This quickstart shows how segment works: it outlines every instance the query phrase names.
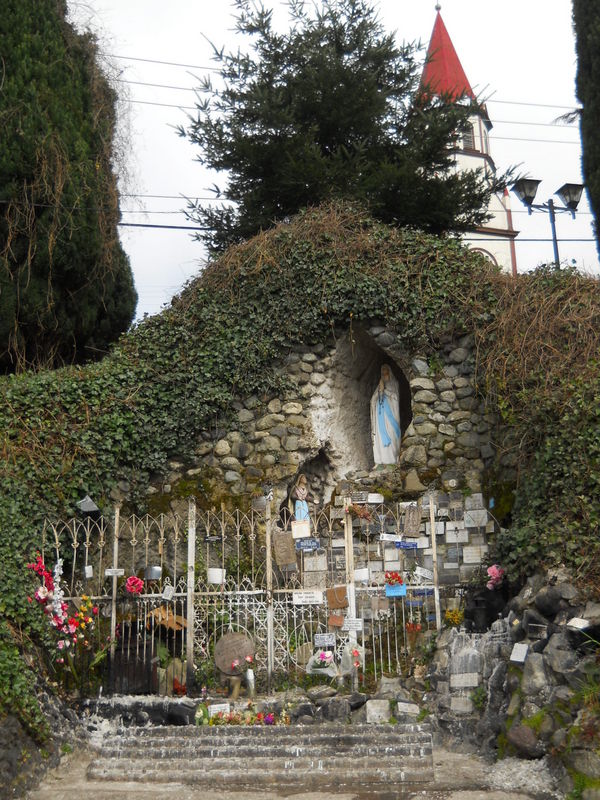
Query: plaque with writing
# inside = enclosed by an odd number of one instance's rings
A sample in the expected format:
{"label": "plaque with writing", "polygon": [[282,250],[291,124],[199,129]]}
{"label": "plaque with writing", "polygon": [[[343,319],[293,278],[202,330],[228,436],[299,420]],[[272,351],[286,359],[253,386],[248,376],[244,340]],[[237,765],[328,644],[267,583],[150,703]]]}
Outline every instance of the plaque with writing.
{"label": "plaque with writing", "polygon": [[273,537],[272,541],[275,561],[280,568],[296,562],[296,551],[293,537],[291,533],[276,533]]}
{"label": "plaque with writing", "polygon": [[433,580],[433,571],[422,567],[417,566],[415,569],[415,573],[420,577],[429,580]]}
{"label": "plaque with writing", "polygon": [[418,536],[421,522],[421,507],[417,504],[412,504],[407,507],[404,517],[404,529],[405,535],[412,536]]}
{"label": "plaque with writing", "polygon": [[401,542],[403,538],[402,535],[395,533],[381,533],[379,539],[380,541],[387,542]]}
{"label": "plaque with writing", "polygon": [[106,568],[105,571],[105,577],[120,577],[124,576],[125,572],[123,568]]}
{"label": "plaque with writing", "polygon": [[229,703],[216,703],[208,706],[208,710],[209,718],[216,715],[220,713],[229,714],[230,710],[230,706]]}
{"label": "plaque with writing", "polygon": [[335,633],[323,633],[321,634],[315,634],[313,639],[315,647],[335,647],[336,639]]}
{"label": "plaque with writing", "polygon": [[318,590],[298,590],[292,592],[292,599],[294,605],[323,604],[323,592]]}
{"label": "plaque with writing", "polygon": [[350,618],[346,617],[342,626],[342,630],[349,631],[362,631],[363,627],[363,619],[359,618]]}
{"label": "plaque with writing", "polygon": [[319,548],[320,544],[319,540],[312,538],[305,539],[300,539],[295,541],[295,549],[307,552],[315,551]]}
{"label": "plaque with writing", "polygon": [[368,503],[369,492],[358,492],[351,494],[351,502],[359,504],[360,503]]}

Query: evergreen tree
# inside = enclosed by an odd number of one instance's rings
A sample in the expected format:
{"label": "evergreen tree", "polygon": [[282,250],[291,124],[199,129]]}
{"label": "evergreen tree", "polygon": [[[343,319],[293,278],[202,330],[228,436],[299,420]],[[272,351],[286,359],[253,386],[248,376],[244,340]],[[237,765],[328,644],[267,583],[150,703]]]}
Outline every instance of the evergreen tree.
{"label": "evergreen tree", "polygon": [[322,0],[322,5],[309,16],[303,0],[288,0],[292,26],[286,34],[274,31],[271,12],[249,0],[237,0],[236,32],[252,37],[252,53],[215,51],[221,78],[217,86],[204,78],[197,113],[179,133],[200,146],[199,162],[227,175],[226,187],[216,187],[217,196],[233,202],[205,207],[190,202],[188,216],[208,229],[201,237],[213,253],[297,212],[301,208],[334,197],[358,199],[379,220],[398,225],[413,225],[435,233],[465,230],[483,222],[490,193],[499,189],[502,180],[471,173],[458,175],[453,169],[452,149],[474,105],[431,96],[419,91],[420,64],[416,45],[396,46],[393,35],[385,33],[376,13],[367,0]]}
{"label": "evergreen tree", "polygon": [[578,98],[582,105],[580,124],[583,154],[582,159],[583,175],[591,208],[594,215],[598,251],[600,254],[600,240],[598,240],[598,221],[600,213],[600,140],[598,136],[600,121],[600,0],[573,0],[573,18],[576,37],[577,67],[576,85]]}
{"label": "evergreen tree", "polygon": [[0,371],[14,371],[30,366],[52,366],[99,357],[131,322],[137,300],[130,265],[117,237],[118,195],[111,162],[115,121],[115,95],[98,64],[94,37],[77,34],[66,19],[66,0],[4,0],[0,17],[0,123],[3,141],[0,150]]}

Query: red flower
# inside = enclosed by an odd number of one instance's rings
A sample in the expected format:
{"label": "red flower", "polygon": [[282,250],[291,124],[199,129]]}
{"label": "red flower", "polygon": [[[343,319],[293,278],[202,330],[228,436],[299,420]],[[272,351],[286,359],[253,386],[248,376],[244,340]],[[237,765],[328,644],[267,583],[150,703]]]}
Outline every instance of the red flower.
{"label": "red flower", "polygon": [[143,580],[132,574],[127,580],[125,584],[125,588],[128,593],[135,594],[139,594],[143,591],[144,584]]}
{"label": "red flower", "polygon": [[403,585],[403,579],[401,575],[396,571],[385,571],[385,582],[389,585]]}

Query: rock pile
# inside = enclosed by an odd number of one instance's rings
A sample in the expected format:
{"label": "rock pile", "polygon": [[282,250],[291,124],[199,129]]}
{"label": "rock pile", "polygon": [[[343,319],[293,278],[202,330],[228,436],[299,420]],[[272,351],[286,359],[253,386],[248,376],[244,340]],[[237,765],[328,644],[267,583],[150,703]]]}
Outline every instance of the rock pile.
{"label": "rock pile", "polygon": [[524,759],[549,758],[561,777],[561,787],[566,793],[576,786],[588,786],[584,797],[595,798],[600,785],[600,663],[598,659],[600,635],[600,603],[585,601],[564,572],[558,569],[546,576],[534,575],[505,608],[503,618],[493,623],[489,632],[472,634],[451,629],[442,632],[430,671],[437,720],[441,730],[498,753],[500,757],[508,755]]}

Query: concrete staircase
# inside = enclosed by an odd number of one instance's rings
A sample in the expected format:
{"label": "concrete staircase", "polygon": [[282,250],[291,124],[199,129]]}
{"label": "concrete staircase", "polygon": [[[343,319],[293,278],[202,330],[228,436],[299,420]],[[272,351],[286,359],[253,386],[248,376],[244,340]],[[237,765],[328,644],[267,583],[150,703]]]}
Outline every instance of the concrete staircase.
{"label": "concrete staircase", "polygon": [[255,727],[209,726],[130,728],[105,738],[100,750],[88,767],[87,778],[91,781],[128,781],[138,783],[203,785],[233,791],[271,789],[348,791],[360,787],[369,791],[386,790],[431,782],[434,778],[431,733],[426,723],[400,725],[342,725]]}

